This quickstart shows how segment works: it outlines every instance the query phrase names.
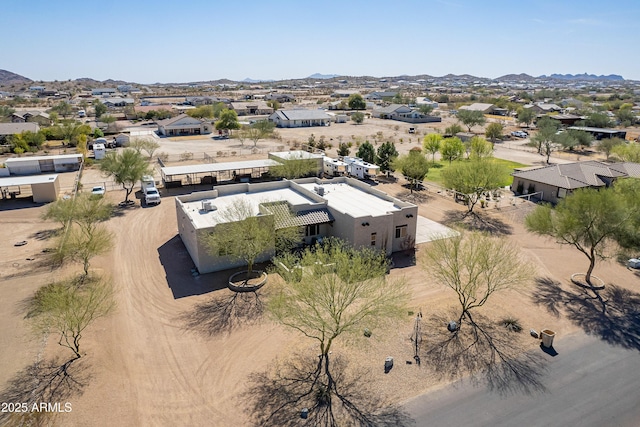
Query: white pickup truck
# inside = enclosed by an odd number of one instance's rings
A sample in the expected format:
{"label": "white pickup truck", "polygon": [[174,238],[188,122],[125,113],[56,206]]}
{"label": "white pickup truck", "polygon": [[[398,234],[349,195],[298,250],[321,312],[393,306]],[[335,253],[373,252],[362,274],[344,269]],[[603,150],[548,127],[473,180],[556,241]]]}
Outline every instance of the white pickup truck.
{"label": "white pickup truck", "polygon": [[141,183],[141,187],[143,192],[144,202],[146,205],[157,204],[161,204],[161,198],[159,193],[155,185],[155,179],[151,176],[143,176]]}

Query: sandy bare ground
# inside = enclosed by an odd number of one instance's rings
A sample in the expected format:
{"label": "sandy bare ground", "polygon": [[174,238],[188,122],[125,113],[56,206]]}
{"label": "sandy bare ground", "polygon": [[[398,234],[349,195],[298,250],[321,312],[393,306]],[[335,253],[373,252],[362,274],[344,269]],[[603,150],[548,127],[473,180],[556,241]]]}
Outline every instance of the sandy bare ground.
{"label": "sandy bare ground", "polygon": [[[118,309],[114,314],[95,323],[87,332],[83,341],[84,362],[89,370],[82,392],[71,397],[73,412],[59,415],[55,424],[69,426],[100,426],[104,425],[141,426],[199,425],[234,426],[248,425],[247,398],[241,394],[248,388],[248,374],[266,369],[298,350],[315,351],[312,343],[272,323],[266,318],[235,325],[215,324],[218,308],[211,300],[228,298],[230,292],[224,288],[229,272],[191,277],[192,263],[177,235],[173,197],[164,197],[161,205],[149,208],[134,207],[120,211],[107,225],[116,233],[116,245],[110,255],[94,260],[93,268],[111,277],[117,290]],[[404,255],[398,255],[391,278],[407,280],[413,296],[405,321],[374,332],[371,338],[354,337],[351,345],[337,344],[333,354],[348,356],[351,365],[367,372],[367,380],[373,389],[384,394],[384,402],[397,402],[441,385],[450,380],[436,374],[427,358],[420,367],[404,363],[413,359],[411,335],[415,315],[420,309],[427,320],[435,314],[445,318],[457,302],[452,292],[432,281],[424,270]],[[61,272],[44,270],[28,276],[17,276],[1,282],[5,297],[0,300],[0,390],[17,372],[40,356],[48,358],[64,354],[51,338],[46,346],[28,333],[19,304],[42,284],[54,279]],[[571,273],[586,270],[586,258],[574,250],[526,233],[522,225],[523,211],[513,208],[491,213],[500,231],[519,245],[541,276],[558,281],[564,289],[571,289],[568,279]],[[535,349],[539,342],[527,336],[527,329],[551,328],[563,336],[579,327],[565,318],[553,316],[542,304],[535,284],[527,287],[498,295],[478,312],[494,320],[510,314],[519,318],[525,331],[518,339],[524,349]],[[57,226],[38,219],[42,208],[0,210],[2,254],[11,254],[7,261],[23,259],[48,243],[31,237],[29,245],[13,250],[9,243]],[[432,220],[447,221],[464,208],[452,201],[434,193],[424,193],[419,213]],[[637,291],[640,280],[634,273],[611,261],[598,264],[596,274],[621,287]],[[408,191],[399,184],[381,184],[379,188],[391,194],[404,196]],[[397,360],[394,368],[387,376],[382,372],[384,358],[389,355]],[[114,202],[124,198],[123,191],[112,191],[106,195]],[[424,347],[433,342],[433,333],[426,331]],[[418,260],[429,247],[424,244],[416,253]],[[429,323],[430,328],[442,328],[442,324]]]}

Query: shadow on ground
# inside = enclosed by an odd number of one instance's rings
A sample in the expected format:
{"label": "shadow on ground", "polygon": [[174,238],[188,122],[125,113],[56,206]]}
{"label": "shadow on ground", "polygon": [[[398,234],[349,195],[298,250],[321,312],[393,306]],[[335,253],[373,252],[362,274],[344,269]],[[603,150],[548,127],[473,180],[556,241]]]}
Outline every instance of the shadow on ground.
{"label": "shadow on ground", "polygon": [[447,210],[444,214],[443,224],[449,227],[460,227],[472,231],[478,231],[485,232],[497,235],[508,235],[512,234],[512,227],[497,217],[484,213],[471,212],[452,210]]}
{"label": "shadow on ground", "polygon": [[[240,397],[252,417],[255,425],[268,426],[406,426],[415,424],[412,419],[398,408],[384,405],[384,398],[369,385],[369,373],[363,369],[351,368],[343,358],[332,357],[332,377],[335,383],[331,396],[327,397],[327,388],[319,372],[318,357],[298,354],[288,359],[275,362],[275,366],[269,371],[254,373],[249,376],[249,390]],[[301,413],[305,407],[308,411],[307,419],[301,417]]]}
{"label": "shadow on ground", "polygon": [[486,318],[475,314],[473,322],[465,319],[457,332],[451,333],[447,328],[448,321],[460,317],[452,312],[444,316],[433,316],[429,321],[430,327],[424,329],[430,331],[430,336],[423,338],[422,342],[429,342],[423,362],[433,367],[438,374],[450,380],[455,380],[467,377],[475,384],[486,383],[489,389],[503,395],[520,393],[529,394],[544,392],[545,388],[541,379],[546,372],[543,356],[527,350],[524,334],[511,332]]}
{"label": "shadow on ground", "polygon": [[234,292],[228,289],[224,289],[216,292],[208,301],[198,304],[191,310],[180,315],[178,319],[185,330],[192,331],[205,336],[214,336],[220,334],[228,333],[237,328],[257,323],[262,317],[264,313],[264,305],[258,292]]}
{"label": "shadow on ground", "polygon": [[571,285],[564,287],[559,282],[547,277],[536,278],[536,290],[532,297],[535,303],[544,307],[552,314],[557,317],[563,315],[580,327],[588,334],[598,337],[609,344],[621,346],[625,348],[640,350],[640,294],[620,287],[614,284],[607,284],[604,290],[596,292],[579,286]]}
{"label": "shadow on ground", "polygon": [[425,190],[420,190],[414,189],[412,193],[407,184],[402,186],[408,190],[402,191],[396,194],[394,196],[403,201],[412,203],[416,204],[420,204],[425,203],[432,199],[434,196],[430,194]]}
{"label": "shadow on ground", "polygon": [[64,404],[71,401],[73,397],[80,396],[91,378],[89,371],[89,365],[84,359],[72,359],[63,363],[59,360],[53,359],[32,364],[26,367],[9,380],[5,389],[0,392],[0,402],[26,403],[29,408],[29,412],[12,413],[0,412],[0,425],[54,425],[50,421],[51,412],[31,411],[35,403],[39,409],[40,402],[55,404],[60,401],[60,412],[65,410]]}
{"label": "shadow on ground", "polygon": [[215,275],[192,275],[192,269],[194,265],[179,235],[176,235],[158,248],[158,252],[161,263],[165,271],[166,279],[175,299],[196,295],[200,295],[211,292],[215,290],[225,288],[227,285],[225,281]]}
{"label": "shadow on ground", "polygon": [[0,211],[5,211],[30,208],[39,207],[44,206],[44,203],[37,203],[33,201],[33,196],[28,196],[30,197],[25,197],[13,199],[0,199]]}

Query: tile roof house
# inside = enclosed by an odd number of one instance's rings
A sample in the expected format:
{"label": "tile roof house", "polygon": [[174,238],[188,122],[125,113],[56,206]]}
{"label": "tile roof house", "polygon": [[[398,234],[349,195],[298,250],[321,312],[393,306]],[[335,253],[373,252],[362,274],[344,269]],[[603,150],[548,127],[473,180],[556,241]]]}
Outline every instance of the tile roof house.
{"label": "tile roof house", "polygon": [[298,127],[325,126],[329,126],[332,118],[325,112],[321,110],[314,110],[296,109],[294,110],[277,110],[269,116],[268,120],[276,124],[277,127],[287,128]]}
{"label": "tile roof house", "polygon": [[538,199],[552,203],[556,203],[576,189],[583,188],[591,188],[608,187],[612,185],[616,179],[628,177],[640,178],[640,164],[630,162],[614,163],[610,164],[596,161],[588,161],[565,164],[559,164],[521,170],[512,173],[513,179],[511,190],[516,194],[531,194],[537,192],[542,192]]}
{"label": "tile roof house", "polygon": [[212,132],[213,126],[211,122],[207,120],[202,120],[190,117],[186,114],[181,114],[175,117],[162,120],[157,122],[159,134],[165,136],[190,135],[210,134]]}

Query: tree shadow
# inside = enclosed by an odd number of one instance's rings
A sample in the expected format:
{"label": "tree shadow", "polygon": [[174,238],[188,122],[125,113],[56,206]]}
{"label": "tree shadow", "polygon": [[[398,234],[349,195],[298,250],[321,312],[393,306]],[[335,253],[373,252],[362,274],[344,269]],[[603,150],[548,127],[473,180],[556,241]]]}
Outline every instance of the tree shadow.
{"label": "tree shadow", "polygon": [[628,349],[640,350],[640,294],[618,286],[614,284],[607,284],[604,290],[595,291],[579,286],[573,286],[568,290],[562,287],[561,283],[550,278],[545,277],[536,279],[537,288],[532,297],[535,303],[545,307],[551,313],[556,316],[563,314],[574,323],[582,328],[587,334],[595,336],[610,344],[621,346]]}
{"label": "tree shadow", "polygon": [[432,336],[423,338],[424,343],[428,337],[432,343],[427,345],[426,356],[423,360],[423,364],[430,364],[438,374],[450,380],[456,380],[467,376],[473,384],[486,383],[489,389],[503,395],[521,393],[529,395],[546,391],[541,379],[546,372],[543,359],[539,354],[529,351],[519,339],[517,333],[510,332],[476,313],[473,320],[464,322],[456,332],[449,332],[446,326],[449,319],[457,319],[459,315],[452,313],[448,316],[435,316],[430,319],[433,327],[427,328]]}
{"label": "tree shadow", "polygon": [[409,189],[406,191],[402,191],[396,194],[396,197],[401,200],[407,202],[418,204],[426,203],[434,197],[425,190],[418,189],[414,188],[413,192],[410,191],[408,185],[403,185],[403,187]]}
{"label": "tree shadow", "polygon": [[[249,388],[241,397],[252,417],[253,425],[266,426],[390,426],[406,426],[415,424],[410,416],[395,406],[384,405],[382,396],[374,390],[369,381],[370,373],[364,369],[356,369],[349,367],[345,358],[332,356],[332,375],[335,385],[331,398],[326,398],[327,390],[321,379],[318,357],[299,354],[285,360],[277,361],[274,367],[268,371],[254,373],[249,376]],[[301,415],[306,408],[306,419]]]}
{"label": "tree shadow", "polygon": [[63,229],[61,228],[57,228],[53,229],[47,229],[36,232],[30,235],[29,238],[41,241],[48,240],[52,238],[56,237],[60,235]]}
{"label": "tree shadow", "polygon": [[512,226],[506,223],[499,218],[491,215],[472,212],[453,210],[444,211],[444,218],[441,224],[451,227],[460,227],[472,231],[479,231],[499,235],[509,235],[513,233]]}
{"label": "tree shadow", "polygon": [[29,409],[27,412],[13,413],[0,412],[0,425],[51,425],[46,421],[53,413],[49,411],[32,410],[35,403],[37,409],[41,403],[49,403],[54,404],[58,401],[62,406],[58,409],[64,413],[64,406],[71,398],[82,394],[91,377],[89,370],[90,366],[85,360],[73,358],[61,364],[59,359],[53,359],[34,363],[25,367],[9,380],[6,387],[0,393],[0,402],[26,403]]}
{"label": "tree shadow", "polygon": [[198,304],[191,310],[179,316],[179,320],[185,330],[192,331],[209,337],[221,334],[229,333],[233,330],[240,327],[255,324],[263,317],[265,306],[258,292],[235,292],[227,289],[218,291],[210,300]]}

